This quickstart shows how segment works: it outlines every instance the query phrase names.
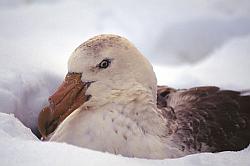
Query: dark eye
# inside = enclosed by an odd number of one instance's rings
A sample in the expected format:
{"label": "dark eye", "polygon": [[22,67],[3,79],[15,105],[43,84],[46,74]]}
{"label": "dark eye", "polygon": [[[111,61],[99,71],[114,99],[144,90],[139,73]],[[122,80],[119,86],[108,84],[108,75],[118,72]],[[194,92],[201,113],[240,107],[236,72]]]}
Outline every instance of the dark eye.
{"label": "dark eye", "polygon": [[104,59],[104,61],[103,59],[101,63],[99,63],[98,67],[100,68],[104,68],[103,69],[108,67],[110,65],[111,61],[108,59]]}

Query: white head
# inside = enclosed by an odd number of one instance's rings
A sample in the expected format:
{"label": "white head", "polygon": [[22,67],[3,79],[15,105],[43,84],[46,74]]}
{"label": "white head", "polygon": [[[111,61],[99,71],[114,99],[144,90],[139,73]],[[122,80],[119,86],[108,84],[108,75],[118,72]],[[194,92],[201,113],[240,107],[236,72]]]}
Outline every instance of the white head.
{"label": "white head", "polygon": [[155,74],[151,65],[148,61],[136,48],[133,44],[126,39],[122,37],[115,35],[99,35],[88,40],[81,45],[74,51],[69,59],[68,64],[68,71],[75,73],[82,73],[81,81],[86,82],[92,82],[90,89],[86,92],[92,96],[94,96],[96,91],[97,95],[107,90],[114,89],[128,89],[136,83],[151,91],[155,101],[156,101],[156,83],[157,83],[156,79]]}

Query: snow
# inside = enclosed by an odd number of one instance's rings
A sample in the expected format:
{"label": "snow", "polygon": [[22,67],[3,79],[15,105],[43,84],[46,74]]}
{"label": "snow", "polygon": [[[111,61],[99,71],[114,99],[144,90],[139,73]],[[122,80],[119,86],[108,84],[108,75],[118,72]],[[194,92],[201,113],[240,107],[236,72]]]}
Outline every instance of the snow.
{"label": "snow", "polygon": [[31,166],[35,165],[38,166],[51,165],[55,166],[72,165],[96,165],[94,166],[102,165],[117,166],[115,165],[123,166],[132,165],[130,166],[143,165],[152,165],[159,166],[163,165],[172,166],[177,166],[212,165],[222,165],[233,166],[237,165],[244,166],[248,166],[249,164],[250,147],[239,152],[223,152],[215,154],[209,153],[205,153],[187,156],[182,158],[176,159],[155,160],[151,160],[132,158],[128,158],[111,154],[94,151],[62,143],[42,142],[37,140],[31,131],[27,128],[17,119],[10,115],[4,113],[0,113],[0,118],[1,122],[0,129],[0,161],[1,165],[6,166],[16,165],[23,166]]}
{"label": "snow", "polygon": [[0,0],[0,105],[0,128],[0,159],[1,165],[35,165],[49,164],[58,165],[79,165],[79,163],[87,163],[91,165],[98,165],[106,163],[110,165],[124,164],[139,165],[241,165],[249,165],[249,148],[239,152],[225,152],[217,154],[200,154],[188,156],[180,159],[156,161],[126,158],[79,148],[64,144],[39,142],[27,127],[36,133],[37,117],[42,107],[46,106],[48,96],[52,94],[59,85],[67,71],[67,60],[73,49],[90,37],[102,33],[115,33],[126,37],[134,43],[149,60],[153,63],[159,84],[171,86],[177,88],[185,88],[204,85],[215,85],[225,88],[240,90],[250,89],[250,79],[249,75],[250,65],[249,55],[250,51],[250,2],[246,0],[211,0],[191,1],[179,0],[173,1],[169,0],[139,1],[129,0],[124,1],[114,0],[87,0],[83,1],[77,0],[73,1],[67,0]]}
{"label": "snow", "polygon": [[[159,83],[162,84],[168,83],[166,84],[173,87],[185,88],[194,86],[209,85],[213,85],[221,87],[225,89],[236,89],[234,90],[250,89],[250,80],[248,75],[250,70],[250,54],[250,35],[247,36],[228,41],[221,49],[214,51],[214,53],[201,62],[195,65],[183,65],[179,67],[173,66],[156,66],[155,68]],[[168,74],[166,77],[166,73]]]}

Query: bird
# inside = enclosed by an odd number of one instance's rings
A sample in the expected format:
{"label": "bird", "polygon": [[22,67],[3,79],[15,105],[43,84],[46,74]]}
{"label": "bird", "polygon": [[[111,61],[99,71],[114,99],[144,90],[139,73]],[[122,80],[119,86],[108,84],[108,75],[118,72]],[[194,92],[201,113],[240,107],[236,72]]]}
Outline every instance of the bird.
{"label": "bird", "polygon": [[81,147],[104,152],[130,157],[154,159],[177,158],[192,154],[206,152],[237,151],[246,148],[250,142],[250,98],[249,91],[243,91],[225,90],[215,86],[203,86],[186,89],[176,89],[166,86],[158,86],[156,76],[154,72],[153,67],[143,54],[127,39],[118,35],[108,34],[102,34],[93,37],[86,41],[75,49],[69,58],[68,63],[68,72],[63,83],[49,99],[49,105],[42,109],[38,118],[38,128],[42,136],[42,140],[53,142],[62,142]]}

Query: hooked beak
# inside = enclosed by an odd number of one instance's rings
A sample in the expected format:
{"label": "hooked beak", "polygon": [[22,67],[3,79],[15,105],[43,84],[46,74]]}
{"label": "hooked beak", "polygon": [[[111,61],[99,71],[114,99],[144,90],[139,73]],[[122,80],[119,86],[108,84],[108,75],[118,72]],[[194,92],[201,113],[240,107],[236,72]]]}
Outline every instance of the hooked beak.
{"label": "hooked beak", "polygon": [[38,117],[38,129],[42,136],[42,138],[46,138],[49,134],[53,132],[61,122],[75,110],[80,107],[83,103],[87,101],[90,97],[85,95],[85,92],[92,82],[82,82],[81,79],[81,73],[68,73],[65,78],[65,79],[62,84],[53,95],[49,97],[49,101],[50,105],[44,108],[43,108]]}

